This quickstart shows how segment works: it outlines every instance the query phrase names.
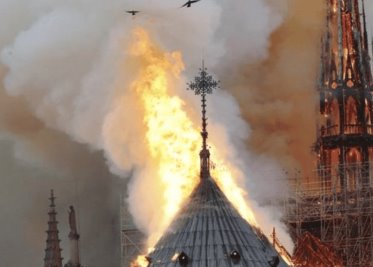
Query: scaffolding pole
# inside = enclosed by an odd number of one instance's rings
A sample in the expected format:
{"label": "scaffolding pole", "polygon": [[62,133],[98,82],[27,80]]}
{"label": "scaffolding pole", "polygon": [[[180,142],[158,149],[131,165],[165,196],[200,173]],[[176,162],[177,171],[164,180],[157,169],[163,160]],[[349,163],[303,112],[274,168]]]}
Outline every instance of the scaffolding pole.
{"label": "scaffolding pole", "polygon": [[130,214],[124,197],[121,197],[120,213],[121,221],[121,267],[129,267],[131,263],[138,255],[142,254],[145,243],[145,235],[140,231],[136,228],[133,222],[132,217]]}
{"label": "scaffolding pole", "polygon": [[[314,183],[303,184],[299,183],[292,184],[294,194],[286,203],[286,220],[290,227],[293,239],[297,240],[303,233],[307,231],[320,238],[320,240],[326,244],[331,246],[343,261],[346,267],[373,267],[373,192],[372,179],[369,175],[372,171],[373,162],[340,165],[329,168],[319,168],[315,176]],[[341,170],[345,174],[347,183],[345,187],[341,187],[339,180]]]}

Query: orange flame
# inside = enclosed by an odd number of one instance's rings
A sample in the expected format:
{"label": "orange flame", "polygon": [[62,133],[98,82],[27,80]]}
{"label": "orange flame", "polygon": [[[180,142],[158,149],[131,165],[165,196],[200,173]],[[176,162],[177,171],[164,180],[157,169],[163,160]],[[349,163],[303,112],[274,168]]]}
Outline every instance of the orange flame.
{"label": "orange flame", "polygon": [[[130,51],[131,55],[137,57],[141,63],[141,71],[136,81],[132,83],[132,88],[136,93],[142,105],[144,121],[146,128],[146,145],[157,171],[153,178],[162,181],[163,189],[163,201],[162,207],[163,216],[158,225],[157,230],[151,234],[148,240],[148,246],[152,248],[162,235],[173,218],[198,182],[199,178],[199,160],[198,155],[201,148],[201,139],[198,126],[200,122],[193,122],[191,118],[187,113],[184,101],[172,92],[181,80],[180,73],[184,68],[180,52],[165,53],[150,41],[150,37],[144,29],[136,28],[134,32],[135,40]],[[212,174],[223,191],[244,218],[253,225],[257,225],[253,214],[247,202],[245,191],[239,187],[233,177],[240,174],[240,170],[236,167],[227,163],[225,159],[220,156],[218,146],[210,142],[212,158],[217,167],[212,170]],[[147,262],[142,264],[138,261],[138,266],[147,266]]]}
{"label": "orange flame", "polygon": [[140,255],[131,263],[130,267],[146,267],[150,264],[149,263],[145,256],[144,255]]}

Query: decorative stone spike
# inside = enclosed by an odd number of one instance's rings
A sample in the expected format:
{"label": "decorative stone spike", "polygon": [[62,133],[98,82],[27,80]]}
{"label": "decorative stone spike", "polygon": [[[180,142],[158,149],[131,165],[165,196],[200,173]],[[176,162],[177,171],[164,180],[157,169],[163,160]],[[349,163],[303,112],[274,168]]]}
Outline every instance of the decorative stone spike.
{"label": "decorative stone spike", "polygon": [[47,235],[45,254],[44,263],[44,267],[62,267],[62,261],[60,244],[58,226],[58,222],[56,218],[57,213],[55,210],[55,201],[54,192],[52,189],[51,191],[49,211],[48,213],[49,217]]}

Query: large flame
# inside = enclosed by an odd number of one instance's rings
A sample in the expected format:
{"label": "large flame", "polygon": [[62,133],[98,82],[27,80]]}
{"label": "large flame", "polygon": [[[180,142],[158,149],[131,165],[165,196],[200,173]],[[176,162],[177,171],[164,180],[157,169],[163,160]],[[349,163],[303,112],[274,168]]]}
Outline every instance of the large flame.
{"label": "large flame", "polygon": [[131,263],[130,267],[146,267],[150,264],[149,263],[147,259],[144,255],[140,255],[134,260],[135,261]]}
{"label": "large flame", "polygon": [[[183,69],[183,64],[181,54],[177,52],[165,53],[153,43],[144,29],[138,28],[134,30],[134,42],[130,50],[131,55],[137,57],[141,63],[141,70],[137,79],[133,82],[132,87],[141,103],[146,131],[146,145],[157,173],[154,173],[154,179],[161,181],[163,186],[162,217],[157,226],[157,231],[150,234],[147,247],[152,248],[161,236],[181,206],[198,182],[199,178],[199,159],[198,155],[201,148],[201,137],[199,131],[199,122],[193,122],[191,117],[187,114],[184,101],[174,94],[171,89],[180,81],[180,74]],[[227,197],[250,224],[257,225],[253,214],[248,204],[245,191],[237,185],[232,175],[240,173],[238,168],[228,164],[226,160],[219,156],[219,144],[208,144],[211,146],[212,158],[217,167],[212,170],[212,174]],[[136,266],[145,266],[147,265],[138,261]]]}

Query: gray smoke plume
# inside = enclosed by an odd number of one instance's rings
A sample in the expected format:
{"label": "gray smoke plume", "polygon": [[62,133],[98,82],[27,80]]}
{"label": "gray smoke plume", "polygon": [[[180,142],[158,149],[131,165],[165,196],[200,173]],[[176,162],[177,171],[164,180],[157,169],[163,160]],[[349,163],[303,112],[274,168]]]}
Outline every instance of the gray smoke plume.
{"label": "gray smoke plume", "polygon": [[265,60],[258,62],[243,60],[242,64],[233,66],[222,65],[224,71],[234,68],[233,72],[238,74],[228,76],[224,81],[239,101],[242,112],[252,129],[252,134],[248,144],[252,150],[260,154],[264,154],[276,159],[289,171],[296,168],[308,172],[314,167],[311,146],[315,138],[316,89],[320,49],[319,43],[324,23],[324,1],[288,1],[287,15],[282,24],[270,37],[270,45]]}
{"label": "gray smoke plume", "polygon": [[[218,136],[226,136],[235,153],[235,158],[247,175],[244,185],[253,199],[258,202],[258,216],[266,225],[266,232],[281,216],[269,208],[261,209],[260,205],[270,199],[282,197],[286,187],[281,169],[301,168],[307,171],[312,160],[308,150],[314,139],[314,128],[315,88],[319,57],[319,39],[323,24],[323,1],[275,0],[206,0],[198,2],[191,9],[179,8],[184,1],[74,0],[0,0],[0,52],[0,98],[1,162],[0,194],[1,228],[0,257],[5,266],[41,266],[43,257],[49,189],[54,187],[57,197],[62,245],[67,252],[66,236],[67,232],[66,211],[70,203],[78,206],[81,235],[82,258],[84,266],[119,266],[119,206],[122,181],[117,177],[128,178],[134,169],[143,163],[137,156],[142,143],[135,131],[142,118],[135,111],[134,103],[119,104],[118,99],[128,90],[136,74],[134,62],[125,61],[132,29],[140,25],[150,32],[151,36],[164,51],[181,51],[186,67],[183,77],[185,81],[190,80],[204,58],[208,67],[222,80],[222,91],[211,98],[210,114],[212,130],[218,129],[215,136],[210,134],[212,142],[218,142]],[[128,112],[109,134],[105,131],[114,109],[118,105]],[[198,99],[179,88],[173,91],[185,100],[192,110],[199,110]],[[133,214],[142,229],[146,231],[145,219]],[[124,12],[129,8],[143,11],[134,17]],[[288,239],[284,230],[282,238]],[[370,2],[368,13],[373,10]]]}

